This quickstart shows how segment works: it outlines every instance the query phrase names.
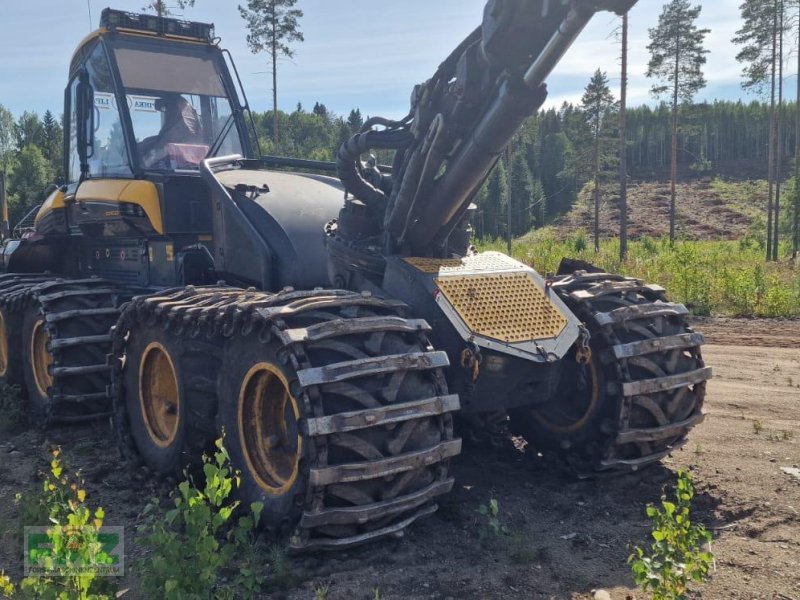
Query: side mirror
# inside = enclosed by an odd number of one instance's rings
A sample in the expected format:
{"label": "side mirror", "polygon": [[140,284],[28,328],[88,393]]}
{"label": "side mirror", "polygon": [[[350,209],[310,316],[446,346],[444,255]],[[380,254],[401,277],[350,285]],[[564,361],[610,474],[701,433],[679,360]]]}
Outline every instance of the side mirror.
{"label": "side mirror", "polygon": [[95,111],[94,100],[94,92],[89,80],[88,73],[84,70],[79,76],[79,80],[76,92],[76,111],[77,123],[73,124],[76,128],[77,149],[80,159],[82,172],[88,172],[88,166],[87,162],[94,154]]}

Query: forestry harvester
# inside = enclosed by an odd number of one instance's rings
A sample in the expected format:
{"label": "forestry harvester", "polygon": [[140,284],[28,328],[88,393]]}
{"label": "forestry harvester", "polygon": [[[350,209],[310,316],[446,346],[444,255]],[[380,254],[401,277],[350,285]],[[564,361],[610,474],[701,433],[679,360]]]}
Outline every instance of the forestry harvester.
{"label": "forestry harvester", "polygon": [[[636,0],[489,0],[481,23],[412,94],[409,116],[398,121],[373,117],[340,148],[334,164],[259,155],[253,148],[255,138],[245,96],[229,54],[220,48],[211,25],[105,9],[99,29],[83,40],[72,58],[65,93],[64,184],[57,187],[3,247],[0,283],[0,377],[26,387],[31,417],[42,424],[112,417],[124,453],[159,473],[174,474],[198,457],[223,430],[232,462],[242,472],[242,499],[263,502],[265,526],[295,549],[340,547],[401,533],[411,522],[436,510],[436,498],[453,487],[447,464],[462,449],[452,421],[457,414],[472,431],[502,424],[555,464],[577,475],[636,471],[677,449],[701,417],[705,383],[710,374],[701,357],[702,336],[686,325],[686,307],[669,302],[661,288],[565,259],[559,273],[545,276],[504,254],[474,251],[469,224],[477,192],[517,129],[546,101],[545,79],[596,11],[626,12]],[[385,167],[361,159],[372,150],[393,150],[393,165]]]}

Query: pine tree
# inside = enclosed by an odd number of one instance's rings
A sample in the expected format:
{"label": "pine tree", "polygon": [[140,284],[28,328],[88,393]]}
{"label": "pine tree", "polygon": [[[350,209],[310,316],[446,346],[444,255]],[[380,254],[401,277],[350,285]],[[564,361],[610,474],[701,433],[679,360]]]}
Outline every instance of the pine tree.
{"label": "pine tree", "polygon": [[698,28],[696,22],[702,10],[701,6],[692,7],[687,0],[672,0],[664,6],[657,27],[649,29],[650,43],[647,48],[650,53],[647,76],[658,80],[651,90],[656,97],[669,93],[671,100],[671,114],[672,118],[671,137],[670,218],[670,239],[673,243],[675,239],[677,163],[679,112],[680,103],[690,103],[695,94],[707,85],[702,71],[708,51],[704,46],[705,37],[711,30]]}
{"label": "pine tree", "polygon": [[239,11],[248,28],[247,43],[252,53],[257,54],[265,51],[271,59],[273,91],[273,138],[274,146],[277,150],[279,137],[278,132],[277,71],[277,62],[280,57],[292,58],[294,54],[291,43],[304,41],[304,37],[299,28],[299,19],[303,17],[303,11],[293,8],[298,0],[248,0],[246,8],[239,5]]}
{"label": "pine tree", "polygon": [[793,223],[793,243],[792,245],[793,251],[792,255],[795,260],[800,252],[800,2],[796,2],[799,13],[797,17],[797,40],[798,44],[797,53],[797,71],[796,94],[795,117],[795,159],[794,182]]}
{"label": "pine tree", "polygon": [[588,133],[591,139],[591,166],[594,185],[594,235],[595,251],[599,252],[600,246],[599,229],[600,187],[601,171],[606,167],[613,152],[613,125],[612,116],[618,106],[609,87],[607,75],[598,69],[585,89],[581,106],[589,129]]}
{"label": "pine tree", "polygon": [[629,16],[627,12],[622,16],[621,35],[621,75],[619,117],[619,174],[620,196],[620,261],[624,261],[627,257],[628,243],[628,233],[627,228],[628,222],[627,187],[628,170],[627,165],[627,97],[628,75],[628,50]]}
{"label": "pine tree", "polygon": [[[779,142],[780,124],[780,111],[779,106],[782,102],[782,71],[783,57],[782,40],[786,27],[783,8],[783,0],[745,0],[740,6],[743,25],[736,33],[733,42],[742,48],[735,58],[744,65],[742,87],[763,93],[766,89],[770,98],[770,122],[768,146],[768,182],[769,190],[767,212],[767,259],[777,258],[777,243],[780,196],[780,184],[777,171],[780,160]],[[776,106],[776,95],[779,99]]]}

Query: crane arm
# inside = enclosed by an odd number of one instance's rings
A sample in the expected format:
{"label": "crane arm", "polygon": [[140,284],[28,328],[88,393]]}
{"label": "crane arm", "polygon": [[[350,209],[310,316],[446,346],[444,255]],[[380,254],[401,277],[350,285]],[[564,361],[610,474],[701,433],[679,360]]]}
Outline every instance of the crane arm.
{"label": "crane arm", "polygon": [[[428,81],[415,87],[408,116],[401,120],[370,119],[359,133],[341,145],[337,158],[337,171],[345,187],[380,223],[385,253],[424,256],[439,255],[451,233],[461,220],[506,145],[528,117],[540,108],[548,95],[544,81],[595,13],[602,11],[625,13],[637,0],[490,0],[485,7],[482,23],[449,55]],[[362,154],[376,148],[396,149],[391,178],[370,177],[359,160]]]}

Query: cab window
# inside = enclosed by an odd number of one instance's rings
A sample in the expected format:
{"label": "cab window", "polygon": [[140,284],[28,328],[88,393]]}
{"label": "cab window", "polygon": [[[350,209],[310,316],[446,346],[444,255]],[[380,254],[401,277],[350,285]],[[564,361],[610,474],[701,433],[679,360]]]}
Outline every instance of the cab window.
{"label": "cab window", "polygon": [[117,41],[114,51],[125,92],[135,139],[139,163],[146,169],[173,171],[196,169],[201,160],[210,155],[241,154],[242,149],[232,107],[227,95],[215,56],[209,52],[193,47],[188,48],[166,43],[156,46],[123,41]]}
{"label": "cab window", "polygon": [[98,44],[87,60],[86,68],[94,95],[94,151],[89,160],[89,177],[131,176],[131,171],[126,148],[119,109],[114,91],[114,86],[109,63],[103,46]]}
{"label": "cab window", "polygon": [[69,107],[68,111],[69,121],[69,159],[67,174],[70,183],[79,181],[81,174],[81,169],[80,160],[77,148],[77,133],[78,125],[77,106],[78,102],[77,98],[78,80],[76,76],[70,83],[67,92],[67,99]]}

